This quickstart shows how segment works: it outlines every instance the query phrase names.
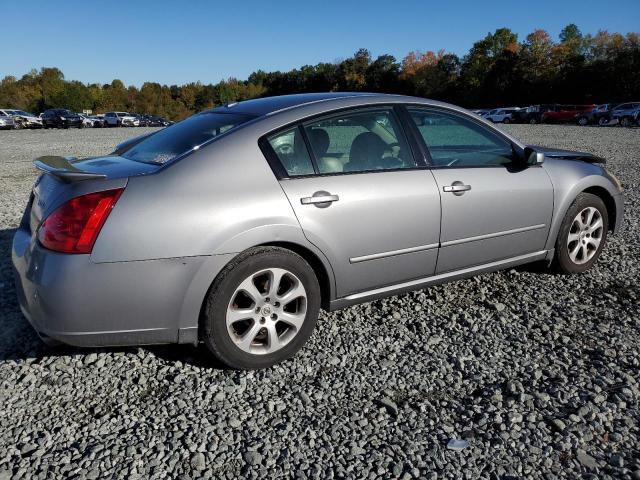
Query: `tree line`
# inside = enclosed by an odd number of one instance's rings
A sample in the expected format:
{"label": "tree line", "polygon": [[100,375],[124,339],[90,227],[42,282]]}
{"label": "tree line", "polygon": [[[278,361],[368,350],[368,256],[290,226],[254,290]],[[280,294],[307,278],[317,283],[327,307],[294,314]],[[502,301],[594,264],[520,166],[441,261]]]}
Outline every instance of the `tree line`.
{"label": "tree line", "polygon": [[254,71],[245,81],[232,78],[214,84],[193,83],[169,86],[147,81],[140,87],[126,86],[117,78],[106,84],[86,84],[73,80],[66,80],[62,71],[54,67],[35,69],[21,77],[7,76],[0,81],[0,107],[40,112],[48,108],[62,107],[77,111],[88,109],[98,112],[119,110],[153,114],[177,120],[201,110],[228,103],[261,96],[308,92],[337,91],[361,91],[399,93],[447,101],[472,108],[543,103],[596,103],[640,100],[640,34],[635,32],[625,34],[603,32],[583,35],[575,24],[564,27],[556,41],[545,30],[536,30],[519,42],[517,34],[506,28],[500,28],[475,43],[463,57],[444,51],[410,51],[400,62],[393,55],[383,54],[374,59],[368,49],[360,49],[351,57],[337,62],[308,65],[285,72]]}

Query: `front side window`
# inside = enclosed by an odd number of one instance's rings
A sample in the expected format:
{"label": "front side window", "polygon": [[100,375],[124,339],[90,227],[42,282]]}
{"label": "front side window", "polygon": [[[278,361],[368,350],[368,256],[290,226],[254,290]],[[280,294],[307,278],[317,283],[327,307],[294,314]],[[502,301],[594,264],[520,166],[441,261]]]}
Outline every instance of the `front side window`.
{"label": "front side window", "polygon": [[406,140],[394,113],[391,108],[377,108],[335,115],[303,124],[320,173],[324,174],[389,170],[416,167]]}
{"label": "front side window", "polygon": [[122,156],[128,159],[145,163],[163,164],[178,156],[197,149],[205,143],[232,128],[248,121],[255,117],[250,115],[223,113],[205,112],[188,118],[157,132],[126,150]]}
{"label": "front side window", "polygon": [[513,159],[513,153],[511,144],[487,128],[475,122],[460,115],[438,111],[418,108],[408,108],[409,112],[419,131],[429,151],[434,167],[475,167],[505,165],[511,163]]}
{"label": "front side window", "polygon": [[289,129],[268,138],[268,142],[289,176],[293,177],[297,176],[315,174],[314,169],[299,128],[294,127]]}

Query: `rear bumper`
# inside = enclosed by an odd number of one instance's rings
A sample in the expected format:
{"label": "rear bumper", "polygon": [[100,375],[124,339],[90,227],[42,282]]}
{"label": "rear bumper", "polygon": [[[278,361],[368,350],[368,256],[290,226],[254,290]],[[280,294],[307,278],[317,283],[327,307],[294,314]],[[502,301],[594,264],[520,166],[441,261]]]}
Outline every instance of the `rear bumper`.
{"label": "rear bumper", "polygon": [[185,308],[185,300],[193,279],[207,257],[196,257],[129,262],[93,263],[88,255],[69,255],[52,252],[41,247],[25,228],[19,228],[13,239],[12,257],[18,301],[23,314],[42,338],[77,346],[112,346],[169,343],[192,343],[197,341],[197,316],[184,325],[180,324]]}

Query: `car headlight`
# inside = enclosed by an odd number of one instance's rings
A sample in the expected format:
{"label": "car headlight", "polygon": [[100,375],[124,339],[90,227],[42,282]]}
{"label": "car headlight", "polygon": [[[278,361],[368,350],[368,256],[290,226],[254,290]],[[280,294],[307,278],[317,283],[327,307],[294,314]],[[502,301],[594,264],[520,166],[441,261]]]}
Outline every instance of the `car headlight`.
{"label": "car headlight", "polygon": [[66,117],[60,117],[60,120],[65,121],[66,119]]}

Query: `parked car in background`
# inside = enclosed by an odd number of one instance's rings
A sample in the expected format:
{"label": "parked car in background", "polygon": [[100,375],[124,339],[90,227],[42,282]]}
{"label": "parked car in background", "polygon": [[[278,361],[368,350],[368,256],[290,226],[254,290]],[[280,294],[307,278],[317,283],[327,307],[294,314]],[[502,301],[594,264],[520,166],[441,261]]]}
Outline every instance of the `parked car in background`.
{"label": "parked car in background", "polygon": [[87,115],[78,113],[78,116],[82,119],[83,125],[83,127],[89,128],[93,128],[94,127],[94,123],[93,119],[89,118]]}
{"label": "parked car in background", "polygon": [[327,93],[260,98],[204,111],[169,127],[125,142],[102,158],[79,159],[51,156],[38,158],[34,165],[42,171],[13,239],[12,259],[16,274],[16,289],[21,310],[43,339],[81,346],[204,342],[214,356],[234,368],[264,368],[293,356],[311,336],[321,307],[331,310],[540,260],[566,274],[591,270],[605,247],[608,234],[622,226],[624,205],[620,182],[603,167],[604,160],[592,154],[526,145],[470,112],[445,103],[398,95]]}
{"label": "parked car in background", "polygon": [[150,115],[146,115],[147,121],[147,126],[156,127],[165,127],[173,124],[174,122],[167,120],[161,117]]}
{"label": "parked car in background", "polygon": [[481,116],[482,116],[488,113],[491,109],[473,109],[469,111]]}
{"label": "parked car in background", "polygon": [[15,128],[15,123],[13,117],[10,115],[1,110],[0,111],[0,129],[11,129]]}
{"label": "parked car in background", "polygon": [[491,110],[483,115],[481,116],[484,118],[495,123],[503,123],[507,124],[513,122],[514,118],[514,113],[520,109],[516,107],[511,107],[509,108],[503,108],[495,109]]}
{"label": "parked car in background", "polygon": [[67,109],[55,108],[53,109],[48,109],[42,113],[41,117],[44,128],[68,128],[72,127],[79,128],[83,128],[83,120],[78,114],[74,113]]}
{"label": "parked car in background", "polygon": [[555,110],[557,106],[556,104],[538,104],[536,105],[532,105],[514,112],[514,122],[518,123],[522,123],[535,124],[541,123],[541,118],[544,113]]}
{"label": "parked car in background", "polygon": [[11,116],[14,120],[15,128],[42,128],[42,120],[37,116],[31,113],[20,110],[14,109],[0,109],[0,112],[3,112],[7,115]]}
{"label": "parked car in background", "polygon": [[567,105],[557,105],[555,109],[546,112],[542,114],[541,119],[542,123],[561,123],[574,122],[577,116],[591,110],[597,106],[593,104],[583,105],[565,104]]}
{"label": "parked car in background", "polygon": [[96,128],[101,128],[105,126],[105,121],[103,117],[93,115],[87,117],[93,121],[93,127]]}
{"label": "parked car in background", "polygon": [[127,112],[108,112],[104,114],[105,126],[108,127],[114,127],[127,126],[131,127],[139,125],[139,120],[133,115]]}
{"label": "parked car in background", "polygon": [[618,105],[611,110],[610,115],[610,123],[618,123],[622,126],[630,126],[637,122],[638,111],[640,110],[640,102],[629,102]]}
{"label": "parked car in background", "polygon": [[138,120],[138,124],[136,126],[144,127],[149,126],[147,117],[144,115],[136,113],[131,113],[130,115],[134,117],[134,118]]}
{"label": "parked car in background", "polygon": [[611,108],[611,104],[602,104],[596,106],[591,110],[578,113],[575,117],[576,124],[583,126],[590,125],[606,125],[609,121],[610,112]]}

